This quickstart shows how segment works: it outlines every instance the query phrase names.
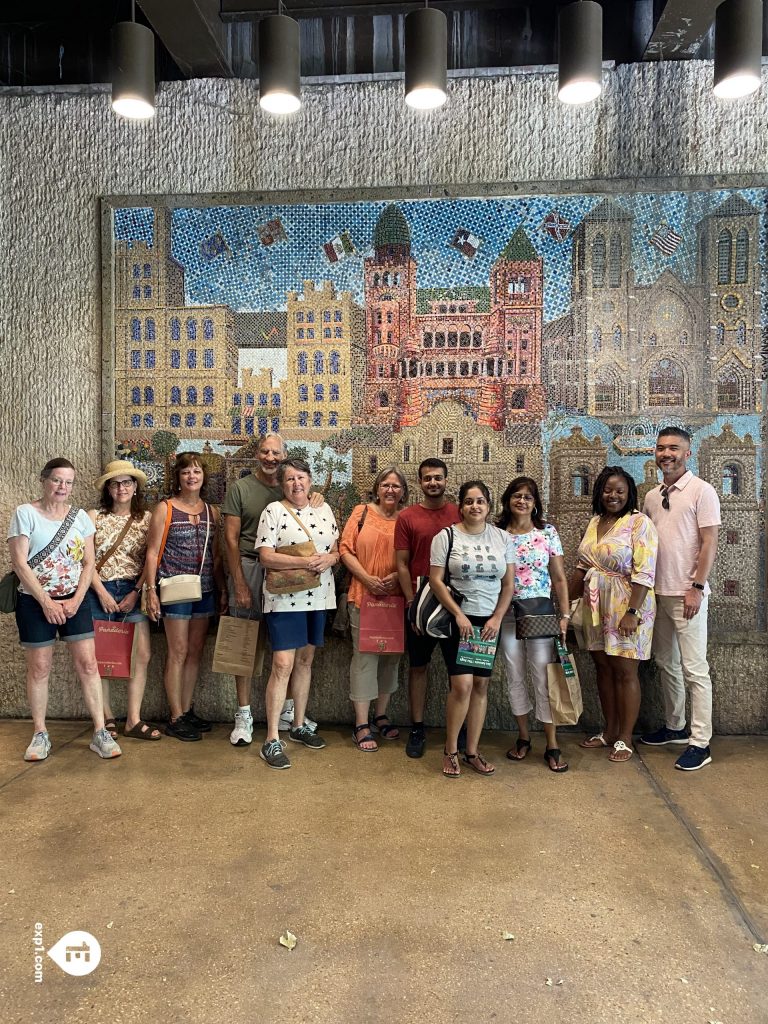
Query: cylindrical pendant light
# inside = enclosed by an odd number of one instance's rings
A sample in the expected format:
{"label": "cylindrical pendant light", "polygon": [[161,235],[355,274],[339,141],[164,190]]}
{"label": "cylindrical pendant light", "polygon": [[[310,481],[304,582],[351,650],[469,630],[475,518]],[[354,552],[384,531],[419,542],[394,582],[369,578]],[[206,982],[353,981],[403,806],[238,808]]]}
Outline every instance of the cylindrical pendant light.
{"label": "cylindrical pendant light", "polygon": [[726,0],[717,8],[715,26],[714,93],[721,98],[738,98],[749,94],[759,89],[761,78],[762,32],[762,0]]}
{"label": "cylindrical pendant light", "polygon": [[576,104],[590,102],[598,97],[602,90],[602,7],[593,0],[579,0],[561,9],[559,16],[559,78],[558,97],[563,103]]}
{"label": "cylindrical pendant light", "polygon": [[263,19],[259,24],[259,72],[260,106],[269,112],[278,114],[295,112],[301,107],[300,88],[300,35],[298,22],[288,16],[278,14]]}
{"label": "cylindrical pendant light", "polygon": [[431,109],[442,105],[447,99],[447,20],[444,13],[433,8],[426,7],[409,13],[405,19],[405,101],[411,107],[421,109]]}
{"label": "cylindrical pendant light", "polygon": [[[155,113],[155,37],[150,29],[133,21],[114,24],[111,37],[112,73],[112,108],[121,116],[132,119],[150,119]],[[135,7],[131,12],[135,20]]]}

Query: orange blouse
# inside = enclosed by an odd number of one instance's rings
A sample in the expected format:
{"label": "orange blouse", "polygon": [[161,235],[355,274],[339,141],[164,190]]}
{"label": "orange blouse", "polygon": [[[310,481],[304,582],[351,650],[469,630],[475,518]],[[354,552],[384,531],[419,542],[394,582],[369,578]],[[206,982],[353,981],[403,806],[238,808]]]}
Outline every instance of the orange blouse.
{"label": "orange blouse", "polygon": [[[394,540],[396,518],[386,519],[379,514],[376,506],[372,504],[367,506],[368,510],[362,529],[359,531],[359,522],[366,507],[364,503],[354,508],[345,526],[341,539],[340,552],[354,555],[368,574],[382,578],[396,571],[397,567]],[[349,588],[348,599],[349,603],[359,607],[366,590],[363,584],[353,576]],[[402,592],[398,586],[396,592],[399,596]]]}

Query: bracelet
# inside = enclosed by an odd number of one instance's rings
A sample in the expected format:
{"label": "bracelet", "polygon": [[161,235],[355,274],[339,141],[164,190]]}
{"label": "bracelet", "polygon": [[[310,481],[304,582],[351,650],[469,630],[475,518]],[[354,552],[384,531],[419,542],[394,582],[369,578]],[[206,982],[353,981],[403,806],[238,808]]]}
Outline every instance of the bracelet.
{"label": "bracelet", "polygon": [[151,584],[144,584],[147,590],[151,591],[155,591],[157,588],[155,584],[149,585]]}
{"label": "bracelet", "polygon": [[572,617],[571,614],[569,614],[563,613],[560,617],[570,621]]}
{"label": "bracelet", "polygon": [[699,583],[694,581],[691,585],[692,588],[702,592],[705,590],[705,584]]}
{"label": "bracelet", "polygon": [[137,587],[132,588],[132,592],[136,594],[140,594],[141,592],[141,588]]}

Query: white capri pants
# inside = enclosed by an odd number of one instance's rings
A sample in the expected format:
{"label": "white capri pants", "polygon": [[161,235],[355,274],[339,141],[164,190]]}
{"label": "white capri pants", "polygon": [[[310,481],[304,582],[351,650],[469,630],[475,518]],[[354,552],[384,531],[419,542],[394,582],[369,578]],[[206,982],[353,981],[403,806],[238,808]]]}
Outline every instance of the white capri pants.
{"label": "white capri pants", "polygon": [[547,665],[555,661],[554,640],[550,638],[518,639],[513,610],[503,617],[499,645],[505,669],[510,707],[515,716],[527,715],[533,708],[526,684],[526,667],[529,668],[534,688],[536,720],[543,723],[553,723],[548,692]]}

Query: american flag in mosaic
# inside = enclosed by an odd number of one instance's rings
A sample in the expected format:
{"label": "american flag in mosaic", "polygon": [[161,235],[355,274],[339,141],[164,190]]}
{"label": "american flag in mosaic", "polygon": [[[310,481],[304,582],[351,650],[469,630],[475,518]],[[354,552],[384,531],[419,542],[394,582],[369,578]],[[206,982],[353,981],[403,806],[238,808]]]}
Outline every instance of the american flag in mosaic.
{"label": "american flag in mosaic", "polygon": [[653,233],[649,239],[649,244],[656,248],[665,255],[670,256],[674,254],[682,240],[682,236],[667,225],[661,224]]}

